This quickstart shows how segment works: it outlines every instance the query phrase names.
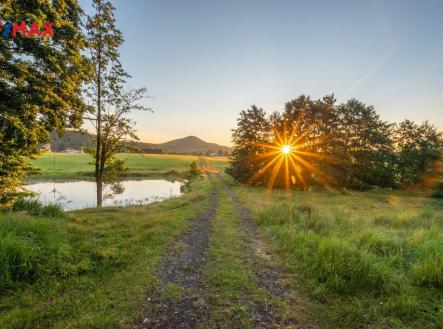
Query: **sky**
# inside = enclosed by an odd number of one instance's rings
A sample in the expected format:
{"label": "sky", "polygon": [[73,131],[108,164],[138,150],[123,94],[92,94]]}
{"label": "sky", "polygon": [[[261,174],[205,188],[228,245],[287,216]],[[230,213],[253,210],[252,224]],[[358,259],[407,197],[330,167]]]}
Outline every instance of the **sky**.
{"label": "sky", "polygon": [[[420,122],[427,119],[443,131],[443,0],[332,1],[238,0],[113,0],[118,27],[124,34],[125,42],[121,49],[121,62],[132,77],[127,85],[131,88],[147,87],[151,98],[145,101],[155,113],[138,113],[132,116],[137,122],[138,135],[142,141],[157,143],[194,134],[207,141],[230,145],[231,129],[235,128],[238,113],[254,104],[270,112],[282,109],[286,102],[302,94],[317,98],[334,93],[339,103],[355,97],[367,104],[374,105],[383,120],[399,122],[406,118]],[[91,12],[90,0],[78,0],[87,14]]]}

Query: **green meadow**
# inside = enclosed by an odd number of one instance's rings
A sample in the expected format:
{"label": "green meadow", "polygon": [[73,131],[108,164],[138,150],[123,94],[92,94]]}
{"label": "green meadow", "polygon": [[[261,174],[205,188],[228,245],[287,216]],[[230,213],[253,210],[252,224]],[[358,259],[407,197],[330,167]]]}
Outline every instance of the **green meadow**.
{"label": "green meadow", "polygon": [[[201,157],[190,155],[147,154],[124,153],[116,155],[118,158],[125,160],[127,168],[126,176],[131,177],[139,177],[160,176],[175,173],[181,173],[189,170],[189,166],[194,161],[198,163]],[[32,176],[36,178],[51,178],[53,177],[62,179],[93,178],[94,167],[91,162],[92,158],[86,154],[46,153],[31,162],[40,172],[36,175]],[[227,158],[213,158],[214,165],[217,169],[222,170],[227,166],[228,162]]]}

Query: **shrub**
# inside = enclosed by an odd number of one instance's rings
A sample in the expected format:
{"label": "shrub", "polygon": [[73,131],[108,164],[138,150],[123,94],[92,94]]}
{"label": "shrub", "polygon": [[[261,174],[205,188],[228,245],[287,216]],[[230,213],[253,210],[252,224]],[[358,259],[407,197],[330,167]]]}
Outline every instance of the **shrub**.
{"label": "shrub", "polygon": [[441,184],[437,185],[432,194],[432,197],[435,198],[443,199],[443,183],[439,183]]}

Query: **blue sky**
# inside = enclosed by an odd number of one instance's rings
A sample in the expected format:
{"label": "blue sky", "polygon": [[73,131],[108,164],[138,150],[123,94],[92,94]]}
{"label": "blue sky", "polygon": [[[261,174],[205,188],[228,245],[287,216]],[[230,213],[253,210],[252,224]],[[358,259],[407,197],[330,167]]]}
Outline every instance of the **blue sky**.
{"label": "blue sky", "polygon": [[[230,144],[230,129],[235,128],[237,113],[253,104],[260,106],[270,112],[281,109],[285,102],[303,93],[316,98],[333,92],[339,102],[355,97],[368,104],[374,105],[384,120],[399,121],[407,118],[419,121],[427,119],[443,130],[443,1],[436,0],[408,1],[351,1],[217,0],[175,0],[114,0],[118,25],[126,40],[121,49],[121,59],[126,69],[133,77],[129,83],[130,87],[146,86],[153,98],[148,101],[155,113],[136,114],[138,133],[143,141],[160,142],[189,135],[195,135],[209,141],[225,144]],[[79,0],[86,12],[90,13],[90,1]]]}

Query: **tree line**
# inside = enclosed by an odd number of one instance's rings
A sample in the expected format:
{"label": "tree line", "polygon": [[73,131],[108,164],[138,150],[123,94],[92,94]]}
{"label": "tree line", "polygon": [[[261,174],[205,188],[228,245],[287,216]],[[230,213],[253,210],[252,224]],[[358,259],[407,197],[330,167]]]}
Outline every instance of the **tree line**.
{"label": "tree line", "polygon": [[[241,112],[237,120],[237,127],[233,130],[232,137],[234,148],[228,173],[241,182],[259,185],[267,185],[272,178],[275,186],[284,186],[288,179],[290,187],[305,189],[313,185],[320,185],[341,188],[364,189],[377,187],[390,188],[408,188],[413,187],[428,188],[437,184],[443,175],[441,166],[443,146],[443,134],[427,121],[418,124],[410,120],[394,123],[383,121],[373,106],[367,105],[356,99],[351,99],[339,105],[333,95],[328,95],[317,100],[305,95],[301,95],[285,104],[283,111],[275,111],[268,116],[264,109],[254,106]],[[280,156],[278,150],[285,143],[292,144],[290,154],[279,161],[273,160]]]}
{"label": "tree line", "polygon": [[[101,206],[103,198],[103,186],[111,184],[111,190],[119,191],[118,177],[126,168],[122,161],[115,158],[115,154],[124,148],[126,140],[138,140],[134,130],[134,122],[127,117],[130,112],[136,110],[149,110],[138,101],[146,97],[146,89],[128,89],[125,82],[130,77],[120,62],[119,48],[125,39],[116,25],[112,3],[107,0],[92,0],[94,12],[90,16],[86,16],[76,0],[36,1],[22,0],[7,0],[2,2],[1,9],[2,20],[9,22],[23,22],[24,29],[14,35],[0,38],[0,207],[8,207],[20,195],[27,192],[22,188],[24,177],[35,171],[28,159],[40,154],[39,145],[47,143],[53,130],[62,135],[67,128],[80,130],[84,121],[89,120],[94,128],[94,144],[87,151],[93,158],[97,188],[97,205]],[[52,38],[28,37],[26,27],[35,21],[53,22]]]}

